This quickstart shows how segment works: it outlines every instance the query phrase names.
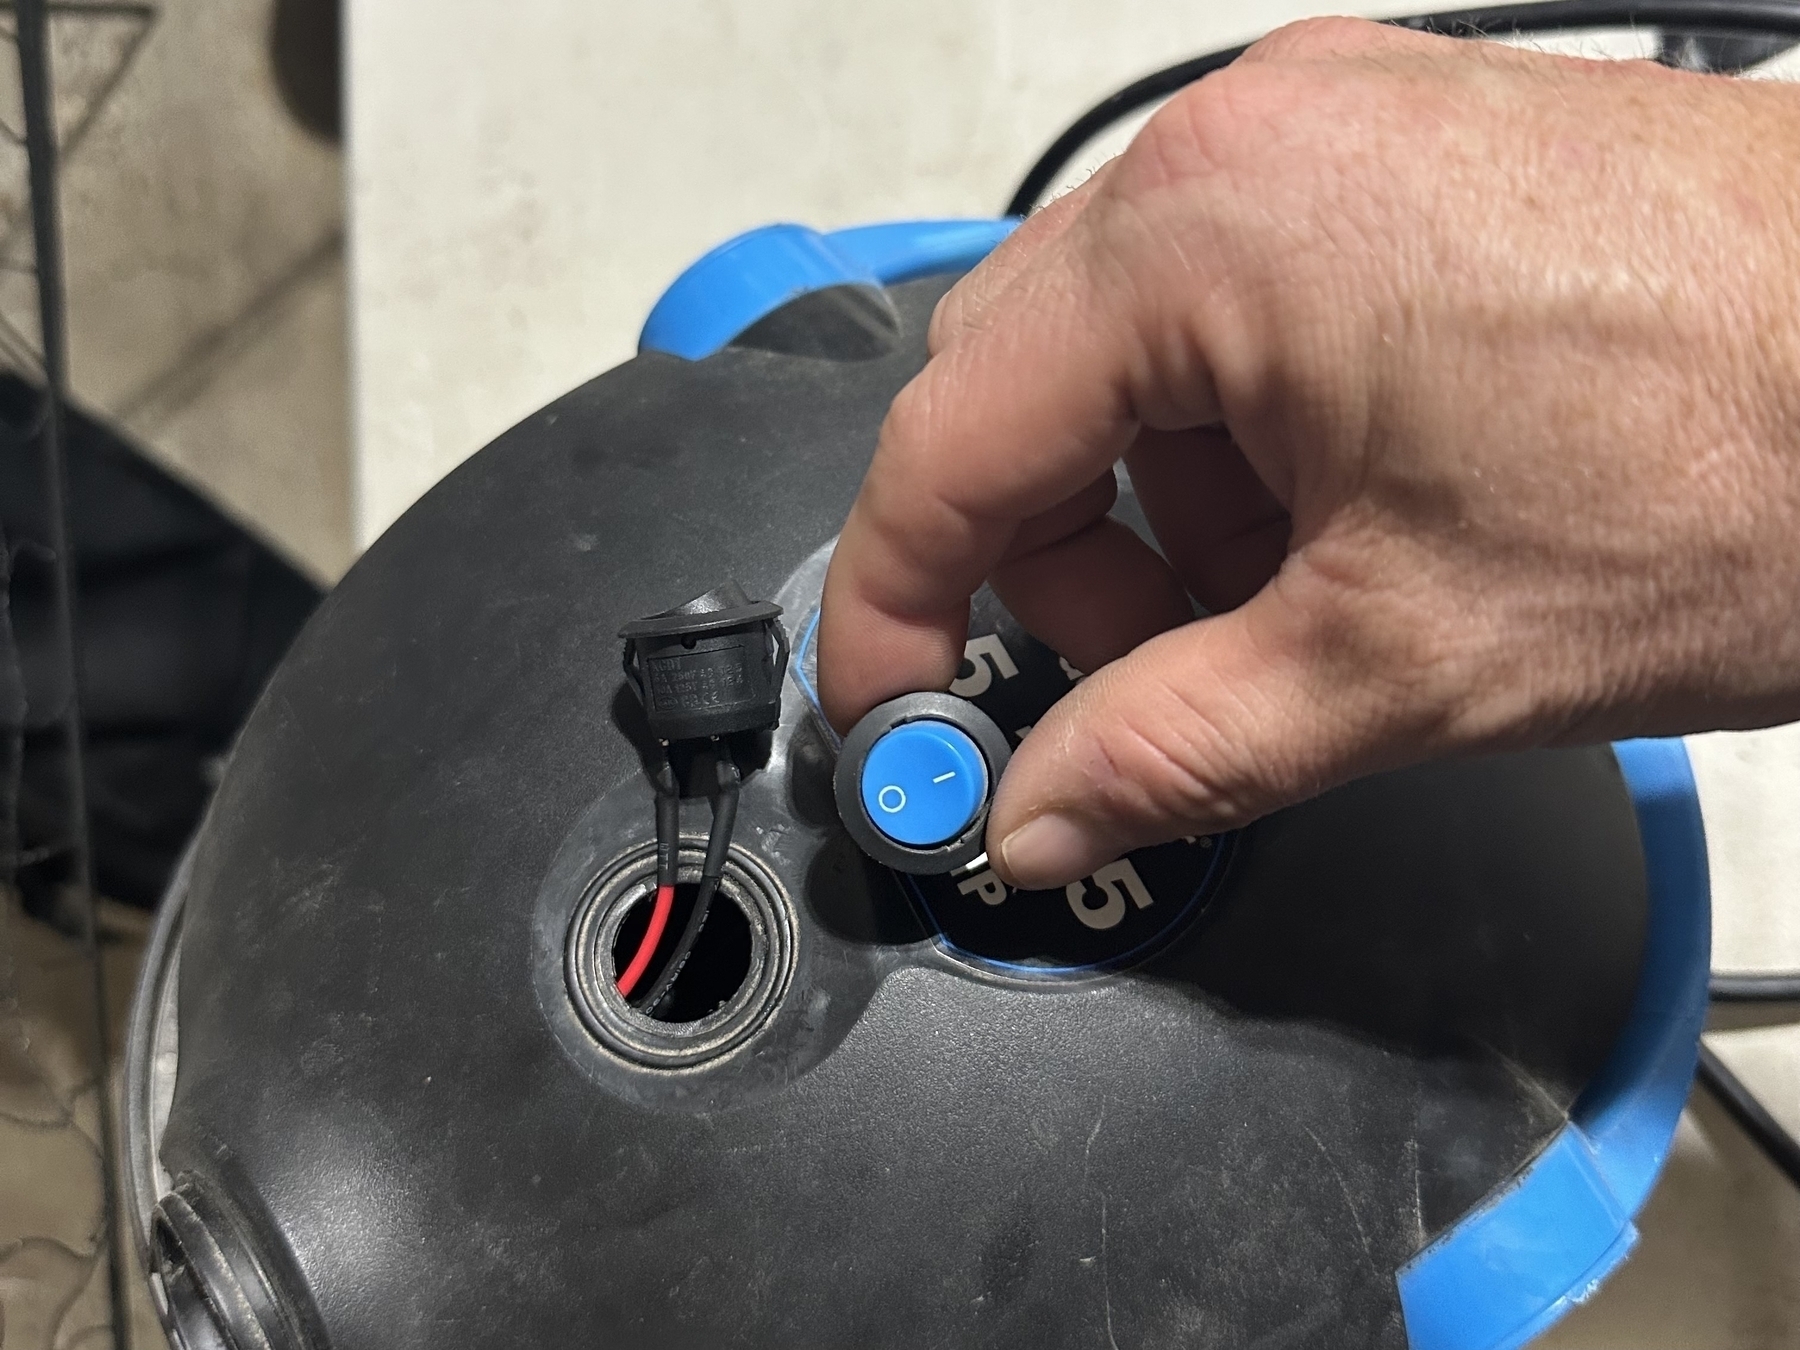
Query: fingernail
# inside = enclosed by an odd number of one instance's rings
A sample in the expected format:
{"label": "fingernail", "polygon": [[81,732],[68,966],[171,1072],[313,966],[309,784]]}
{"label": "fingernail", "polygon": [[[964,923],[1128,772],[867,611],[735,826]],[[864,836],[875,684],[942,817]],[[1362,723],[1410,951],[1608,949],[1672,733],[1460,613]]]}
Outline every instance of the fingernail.
{"label": "fingernail", "polygon": [[1085,824],[1053,812],[1037,816],[1007,835],[1000,843],[999,854],[1003,869],[1017,886],[1027,889],[1043,889],[1063,885],[1086,874],[1105,848]]}

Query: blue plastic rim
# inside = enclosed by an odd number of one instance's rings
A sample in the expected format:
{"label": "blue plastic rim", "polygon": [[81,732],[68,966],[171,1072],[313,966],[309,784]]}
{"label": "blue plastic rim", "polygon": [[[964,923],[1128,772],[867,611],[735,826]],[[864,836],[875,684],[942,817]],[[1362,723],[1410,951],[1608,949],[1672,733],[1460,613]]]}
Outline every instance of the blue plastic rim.
{"label": "blue plastic rim", "polygon": [[[1643,971],[1627,1024],[1605,1065],[1577,1102],[1570,1122],[1522,1173],[1429,1245],[1396,1274],[1411,1350],[1517,1350],[1593,1294],[1632,1249],[1637,1237],[1634,1222],[1666,1160],[1694,1072],[1706,1010],[1710,952],[1710,897],[1704,829],[1690,762],[1680,740],[1632,740],[1613,747],[1636,813],[1646,864],[1648,915]],[[659,300],[644,327],[639,348],[697,360],[719,350],[750,325],[801,293],[841,284],[887,285],[973,267],[1017,225],[1017,219],[901,222],[824,233],[789,224],[767,226],[727,241],[688,268]],[[809,628],[794,675],[816,706],[802,669]]]}
{"label": "blue plastic rim", "polygon": [[1426,1248],[1397,1274],[1400,1296],[1412,1350],[1517,1350],[1593,1294],[1636,1244],[1635,1218],[1665,1163],[1693,1075],[1706,1011],[1710,953],[1710,899],[1706,845],[1698,797],[1687,754],[1680,740],[1632,740],[1613,746],[1635,809],[1645,855],[1648,913],[1643,970],[1628,1022],[1606,1063],[1578,1100],[1570,1122],[1517,1178]]}
{"label": "blue plastic rim", "polygon": [[1019,224],[1015,218],[910,221],[869,225],[824,233],[796,224],[773,224],[743,233],[717,246],[685,269],[655,304],[640,335],[639,349],[699,360],[718,351],[755,322],[804,293],[839,285],[889,286],[926,276],[965,271],[979,262]]}

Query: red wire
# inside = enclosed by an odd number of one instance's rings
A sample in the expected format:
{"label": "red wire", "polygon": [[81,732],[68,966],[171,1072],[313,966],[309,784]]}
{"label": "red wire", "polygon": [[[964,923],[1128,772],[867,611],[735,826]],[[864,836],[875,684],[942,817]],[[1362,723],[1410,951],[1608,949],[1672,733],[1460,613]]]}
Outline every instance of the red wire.
{"label": "red wire", "polygon": [[649,922],[635,954],[626,968],[617,978],[617,990],[622,997],[628,997],[641,979],[648,967],[664,932],[672,909],[675,892],[673,885],[657,887]]}

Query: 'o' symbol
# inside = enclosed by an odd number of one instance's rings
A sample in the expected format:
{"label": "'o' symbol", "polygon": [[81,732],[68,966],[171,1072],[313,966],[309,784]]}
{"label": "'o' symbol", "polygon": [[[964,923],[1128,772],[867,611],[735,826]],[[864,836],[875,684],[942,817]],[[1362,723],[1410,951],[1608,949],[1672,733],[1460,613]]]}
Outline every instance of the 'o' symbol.
{"label": "'o' symbol", "polygon": [[[877,803],[883,811],[891,814],[896,813],[903,809],[906,803],[906,797],[904,792],[898,785],[887,785],[881,789],[877,796]],[[892,794],[892,800],[890,805],[890,794]]]}

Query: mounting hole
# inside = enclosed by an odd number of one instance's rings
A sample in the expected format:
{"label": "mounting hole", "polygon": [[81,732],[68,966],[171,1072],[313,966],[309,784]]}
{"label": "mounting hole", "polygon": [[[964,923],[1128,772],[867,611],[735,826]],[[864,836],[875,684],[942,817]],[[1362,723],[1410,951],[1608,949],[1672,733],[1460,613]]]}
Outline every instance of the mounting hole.
{"label": "mounting hole", "polygon": [[[754,946],[749,918],[732,898],[721,895],[710,905],[705,922],[681,970],[654,1006],[646,1006],[640,998],[637,1007],[658,1022],[683,1024],[700,1021],[724,1007],[743,986],[750,973]],[[641,989],[647,992],[661,979],[677,938],[689,921],[700,889],[696,883],[679,883],[663,940],[641,979]],[[627,966],[638,949],[651,918],[654,894],[648,889],[638,899],[629,902],[613,941],[611,970],[615,973]]]}
{"label": "mounting hole", "polygon": [[[660,1068],[688,1067],[722,1056],[744,1042],[766,1019],[786,990],[794,959],[793,923],[786,895],[770,870],[746,849],[733,845],[704,926],[686,963],[654,1009],[634,1006],[617,992],[617,972],[630,961],[647,926],[655,887],[655,846],[648,841],[605,867],[586,888],[569,927],[565,965],[569,993],[581,1021],[604,1047],[637,1063]],[[704,839],[684,839],[679,853],[675,902],[659,952],[640,980],[639,991],[650,989],[692,910],[704,856]]]}

